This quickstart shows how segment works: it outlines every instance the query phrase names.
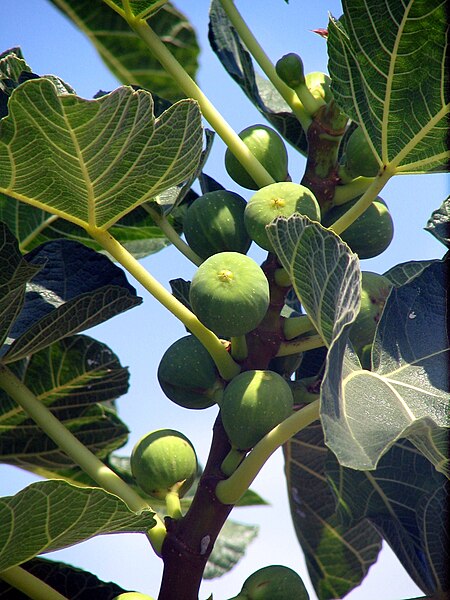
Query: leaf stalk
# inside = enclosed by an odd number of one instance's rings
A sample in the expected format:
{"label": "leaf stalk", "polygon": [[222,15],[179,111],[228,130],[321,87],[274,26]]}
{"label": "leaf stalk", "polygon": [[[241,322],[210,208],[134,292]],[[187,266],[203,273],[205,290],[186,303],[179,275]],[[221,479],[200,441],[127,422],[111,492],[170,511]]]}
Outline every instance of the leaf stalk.
{"label": "leaf stalk", "polygon": [[274,179],[250,151],[237,134],[181,65],[166,47],[145,20],[131,19],[127,21],[132,29],[138,34],[161,65],[171,75],[188,97],[195,99],[199,104],[202,114],[247,171],[260,188],[273,183]]}
{"label": "leaf stalk", "polygon": [[27,597],[33,600],[68,600],[68,598],[60,593],[52,587],[25,569],[19,566],[14,566],[0,573],[0,578],[13,587],[23,593]]}

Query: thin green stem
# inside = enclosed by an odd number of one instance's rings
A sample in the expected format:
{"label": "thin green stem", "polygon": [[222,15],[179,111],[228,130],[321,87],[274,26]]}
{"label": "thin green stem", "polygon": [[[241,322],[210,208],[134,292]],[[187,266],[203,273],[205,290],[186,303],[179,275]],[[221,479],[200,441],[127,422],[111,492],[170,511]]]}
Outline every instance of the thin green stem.
{"label": "thin green stem", "polygon": [[303,106],[307,114],[312,117],[316,114],[321,107],[327,105],[324,99],[320,97],[315,97],[311,92],[305,83],[301,83],[293,89]]}
{"label": "thin green stem", "polygon": [[319,400],[316,400],[293,414],[263,437],[232,474],[228,479],[219,482],[216,488],[216,494],[221,503],[228,504],[236,504],[251,484],[259,472],[271,455],[294,435],[318,419],[319,419]]}
{"label": "thin green stem", "polygon": [[246,453],[245,451],[241,451],[235,448],[231,448],[231,449],[223,461],[221,465],[221,470],[226,476],[230,476],[236,469],[245,457]]}
{"label": "thin green stem", "polygon": [[25,569],[19,566],[15,566],[4,571],[0,572],[0,578],[8,584],[21,592],[27,597],[33,600],[68,600],[68,598],[60,593],[43,581]]}
{"label": "thin green stem", "polygon": [[196,254],[192,249],[178,234],[167,218],[149,205],[150,204],[143,204],[142,207],[152,218],[157,226],[162,230],[165,235],[174,246],[195,265],[199,266],[204,260]]}
{"label": "thin green stem", "polygon": [[325,344],[322,338],[319,334],[314,334],[303,337],[299,339],[286,342],[282,342],[279,347],[276,356],[278,357],[291,355],[322,347],[325,345]]}
{"label": "thin green stem", "polygon": [[[139,512],[146,510],[153,510],[141,496],[100,460],[65,427],[53,414],[29,389],[17,376],[4,365],[0,365],[0,386],[36,423],[71,459],[101,487],[122,499],[132,511]],[[155,513],[156,526],[148,531],[148,537],[157,553],[159,554],[166,531],[163,523]]]}
{"label": "thin green stem", "polygon": [[348,227],[366,210],[375,199],[391,177],[396,173],[388,165],[383,172],[373,180],[370,186],[357,202],[341,217],[328,228],[340,235]]}
{"label": "thin green stem", "polygon": [[301,315],[296,317],[292,317],[285,320],[283,324],[283,329],[284,335],[287,340],[290,340],[300,336],[306,333],[311,332],[317,333],[315,328],[313,324],[307,315]]}
{"label": "thin green stem", "polygon": [[333,205],[342,205],[362,195],[370,186],[373,182],[375,178],[359,177],[345,184],[336,186],[333,201]]}
{"label": "thin green stem", "polygon": [[250,53],[265,74],[294,113],[306,134],[311,122],[311,118],[300,101],[296,93],[280,79],[276,72],[275,67],[249,28],[234,4],[233,0],[219,0],[229,19]]}
{"label": "thin green stem", "polygon": [[249,150],[233,129],[214,106],[181,65],[170,52],[151,28],[146,21],[131,18],[128,22],[130,26],[141,38],[155,57],[167,72],[171,75],[188,97],[195,99],[199,104],[202,114],[225,143],[229,149],[244,167],[260,188],[273,183],[274,179]]}
{"label": "thin green stem", "polygon": [[246,338],[244,334],[240,336],[235,336],[231,338],[231,354],[234,359],[238,361],[244,361],[248,356],[248,348]]}
{"label": "thin green stem", "polygon": [[158,281],[112,236],[106,231],[98,229],[90,228],[86,231],[150,293],[191,331],[207,349],[214,361],[222,378],[228,381],[239,373],[240,367],[233,359],[217,336],[200,322],[198,318],[185,306],[179,301]]}
{"label": "thin green stem", "polygon": [[165,500],[166,506],[167,515],[173,519],[179,519],[183,516],[182,513],[179,495],[177,491],[172,491],[167,493]]}

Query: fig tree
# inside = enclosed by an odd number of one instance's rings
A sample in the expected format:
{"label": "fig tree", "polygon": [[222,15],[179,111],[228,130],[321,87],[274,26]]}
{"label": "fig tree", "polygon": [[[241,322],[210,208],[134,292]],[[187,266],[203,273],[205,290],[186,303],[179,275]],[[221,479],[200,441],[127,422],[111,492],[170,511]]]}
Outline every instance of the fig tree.
{"label": "fig tree", "polygon": [[198,409],[208,408],[221,399],[223,391],[223,383],[220,378],[214,362],[209,353],[200,341],[194,335],[188,335],[173,343],[165,352],[159,364],[157,375],[160,386],[168,398],[178,405],[185,408]]}
{"label": "fig tree", "polygon": [[305,186],[291,182],[283,182],[269,185],[257,191],[250,199],[245,209],[244,215],[245,225],[251,238],[262,248],[274,252],[266,231],[266,226],[279,216],[288,217],[296,213],[306,216],[313,220],[320,221],[320,210],[319,205],[313,193]]}
{"label": "fig tree", "polygon": [[[345,230],[339,235],[359,257],[361,259],[366,259],[378,256],[389,246],[393,238],[394,232],[394,227],[392,218],[386,203],[378,196],[361,216],[357,219]],[[322,224],[326,227],[328,227],[349,210],[360,199],[357,198],[342,205],[332,207],[322,218]]]}
{"label": "fig tree", "polygon": [[368,344],[372,344],[374,337],[377,325],[379,321],[387,298],[393,286],[391,282],[385,277],[376,273],[368,271],[362,271],[361,307],[358,315],[351,326],[349,334],[349,338],[356,352],[360,354],[363,348]]}
{"label": "fig tree", "polygon": [[217,190],[205,194],[196,199],[188,208],[183,225],[184,234],[189,245],[201,258],[205,259],[216,253],[226,251],[235,251],[245,254],[249,249],[251,241],[244,224],[244,210],[247,202],[239,195],[231,191]]}
{"label": "fig tree", "polygon": [[[239,133],[239,136],[250,151],[266,169],[275,181],[285,181],[288,176],[288,154],[283,140],[279,134],[271,128],[261,124],[257,124],[246,128]],[[260,188],[228,148],[225,154],[225,167],[230,177],[237,183],[243,187],[248,189],[255,190]]]}
{"label": "fig tree", "polygon": [[211,256],[202,263],[194,275],[190,289],[190,301],[192,309],[201,322],[220,336],[230,337],[244,335],[255,328],[262,320],[269,306],[269,284],[263,271],[253,259],[245,255],[234,252],[223,252]]}
{"label": "fig tree", "polygon": [[380,165],[367,141],[362,128],[357,127],[351,135],[349,136],[345,150],[346,161],[345,168],[348,174],[352,177],[364,176],[367,177],[375,177],[380,169]]}
{"label": "fig tree", "polygon": [[260,569],[248,577],[244,583],[241,591],[236,597],[230,600],[309,600],[309,595],[300,576],[296,572],[289,568],[282,565],[271,565]]}
{"label": "fig tree", "polygon": [[239,450],[247,450],[251,448],[272,429],[290,415],[293,409],[293,396],[289,385],[283,377],[275,372],[267,370],[249,370],[241,373],[231,380],[225,388],[221,408],[221,416],[224,427],[232,446]]}
{"label": "fig tree", "polygon": [[170,429],[161,429],[149,433],[142,437],[134,447],[130,458],[132,474],[136,482],[143,491],[153,497],[164,500],[169,492],[177,492],[180,498],[189,490],[195,478],[197,471],[197,459],[195,451],[190,441],[180,432]]}

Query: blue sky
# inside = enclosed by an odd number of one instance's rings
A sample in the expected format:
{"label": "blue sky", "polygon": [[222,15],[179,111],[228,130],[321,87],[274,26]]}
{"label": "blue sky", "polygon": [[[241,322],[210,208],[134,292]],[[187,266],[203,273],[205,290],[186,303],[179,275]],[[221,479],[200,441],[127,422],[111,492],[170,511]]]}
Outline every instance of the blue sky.
{"label": "blue sky", "polygon": [[[131,387],[128,395],[118,401],[120,414],[131,430],[130,441],[120,452],[129,453],[137,440],[149,430],[169,426],[183,431],[193,442],[201,461],[205,462],[211,436],[211,427],[216,413],[214,408],[192,414],[172,404],[165,399],[156,380],[156,367],[165,349],[175,340],[185,334],[184,327],[166,314],[149,295],[133,282],[144,299],[144,304],[87,333],[110,345],[131,372]],[[91,98],[99,89],[111,90],[119,85],[103,64],[85,36],[75,29],[50,3],[43,0],[25,0],[9,2],[0,1],[0,52],[12,46],[21,46],[26,59],[36,73],[58,75],[73,86],[80,96]],[[202,598],[214,591],[214,599],[221,600],[237,594],[244,579],[256,569],[271,563],[284,564],[298,570],[311,590],[301,553],[290,522],[281,452],[277,452],[252,486],[271,503],[271,507],[234,509],[232,519],[260,525],[260,536],[249,548],[248,555],[228,576],[203,584]],[[327,26],[328,11],[339,17],[341,11],[340,2],[304,2],[292,0],[288,6],[283,0],[265,0],[255,3],[242,1],[237,3],[244,16],[274,62],[286,52],[298,52],[302,56],[306,71],[326,71],[327,59],[325,41],[310,30]],[[382,272],[402,261],[442,257],[443,247],[422,229],[432,211],[440,205],[447,193],[447,180],[443,175],[394,178],[382,193],[392,212],[396,233],[394,242],[382,256],[362,263],[362,269]],[[156,596],[161,570],[160,560],[153,556],[144,536],[132,535],[101,537],[50,556],[91,571],[105,580],[114,580],[125,588],[138,590]],[[202,50],[198,81],[210,99],[237,131],[262,119],[227,75],[209,48],[206,34],[208,2],[180,0],[175,5],[186,14],[197,29]],[[350,600],[397,600],[421,595],[420,591],[411,581],[390,551],[386,549],[362,586],[346,597]],[[173,248],[143,259],[144,266],[167,287],[170,279],[180,277],[191,279],[195,268]],[[0,495],[13,494],[35,478],[15,468],[0,465]],[[223,167],[224,146],[219,140],[214,145],[208,172],[226,186],[234,188]],[[305,159],[290,153],[290,170],[294,181],[301,178]],[[263,255],[253,248],[250,253],[256,260],[262,260]],[[248,192],[234,189],[248,198]]]}

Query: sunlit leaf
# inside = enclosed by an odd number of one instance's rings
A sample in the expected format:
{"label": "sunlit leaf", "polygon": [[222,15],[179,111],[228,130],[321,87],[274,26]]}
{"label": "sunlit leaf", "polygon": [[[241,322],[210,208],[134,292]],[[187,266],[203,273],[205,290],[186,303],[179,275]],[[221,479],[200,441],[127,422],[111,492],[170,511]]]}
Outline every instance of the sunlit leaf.
{"label": "sunlit leaf", "polygon": [[361,125],[381,166],[389,164],[399,172],[448,171],[450,162],[450,153],[448,147],[448,116],[450,108],[450,89],[448,55],[448,15],[443,0],[343,0],[344,17],[338,20],[331,17],[328,30],[329,66],[334,97],[345,113]]}
{"label": "sunlit leaf", "polygon": [[329,350],[326,371],[322,386],[322,420],[327,444],[337,456],[341,464],[357,469],[374,469],[381,457],[397,439],[408,436],[410,431],[417,435],[420,427],[431,422],[437,427],[450,427],[450,392],[448,382],[448,371],[450,347],[446,323],[447,303],[448,262],[439,261],[431,264],[409,282],[391,292],[388,298],[378,326],[372,354],[373,371],[362,370],[357,358],[345,345],[345,337],[336,338]]}
{"label": "sunlit leaf", "polygon": [[9,116],[2,120],[0,126],[0,191],[8,195],[71,221],[83,227],[107,229],[128,212],[169,188],[187,179],[196,168],[201,157],[203,136],[198,106],[193,100],[187,100],[176,103],[158,118],[154,119],[152,96],[144,91],[123,87],[97,100],[88,101],[71,94],[59,95],[54,85],[46,79],[38,79],[24,83],[13,92],[9,102]]}
{"label": "sunlit leaf", "polygon": [[124,502],[117,497],[99,488],[83,488],[74,486],[60,480],[33,483],[13,496],[0,498],[0,521],[2,525],[0,532],[0,571],[19,564],[40,554],[64,548],[102,534],[125,532],[144,532],[154,525],[153,513],[148,511],[137,514],[131,511]]}

